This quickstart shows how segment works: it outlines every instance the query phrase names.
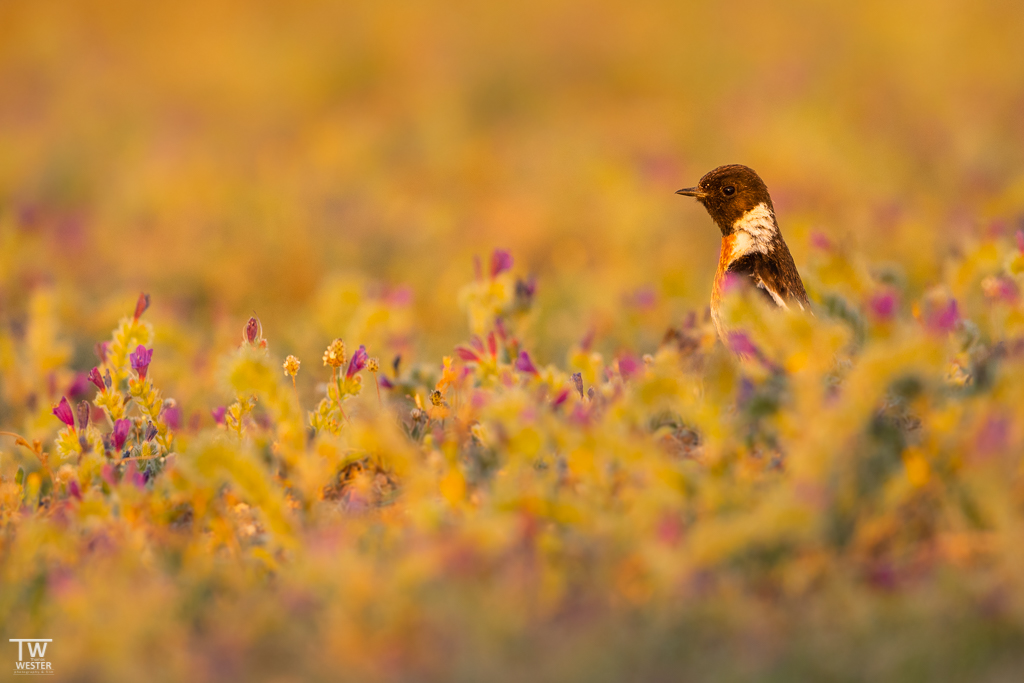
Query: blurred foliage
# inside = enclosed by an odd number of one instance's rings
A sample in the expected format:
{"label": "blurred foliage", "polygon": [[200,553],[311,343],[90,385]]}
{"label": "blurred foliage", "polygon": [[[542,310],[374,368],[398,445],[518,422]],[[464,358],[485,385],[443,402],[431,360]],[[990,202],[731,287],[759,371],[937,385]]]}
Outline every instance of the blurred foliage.
{"label": "blurred foliage", "polygon": [[[0,634],[50,638],[55,672],[72,680],[337,680],[1016,680],[1024,663],[1024,500],[1021,374],[1024,362],[1024,60],[1015,59],[1024,7],[1010,1],[702,3],[631,2],[377,3],[13,1],[0,4]],[[717,164],[748,163],[764,177],[818,315],[779,314],[738,292],[726,303],[740,357],[716,340],[706,314],[719,234],[700,207],[672,194]]]}

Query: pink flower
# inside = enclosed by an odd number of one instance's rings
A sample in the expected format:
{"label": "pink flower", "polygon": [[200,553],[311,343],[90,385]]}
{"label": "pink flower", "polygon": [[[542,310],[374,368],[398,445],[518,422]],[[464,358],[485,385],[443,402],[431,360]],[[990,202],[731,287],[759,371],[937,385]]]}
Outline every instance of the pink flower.
{"label": "pink flower", "polygon": [[346,372],[346,379],[350,378],[365,367],[368,359],[369,358],[364,345],[360,345],[350,360],[348,368]]}
{"label": "pink flower", "polygon": [[568,398],[570,391],[567,387],[558,393],[552,402],[552,407],[557,407],[565,403]]}
{"label": "pink flower", "polygon": [[129,460],[128,464],[125,468],[125,470],[121,481],[127,481],[140,489],[145,488],[146,477],[143,473],[139,471],[135,460]]}
{"label": "pink flower", "polygon": [[470,342],[470,346],[464,345],[460,345],[456,346],[455,351],[457,357],[464,361],[471,362],[479,362],[483,359],[480,354],[483,350],[482,342],[477,337],[473,337]]}
{"label": "pink flower", "polygon": [[869,307],[875,318],[885,321],[891,319],[896,310],[896,298],[894,294],[890,292],[874,294],[869,303]]}
{"label": "pink flower", "polygon": [[140,379],[145,379],[147,374],[148,368],[151,362],[153,351],[152,349],[147,349],[141,345],[138,345],[133,353],[130,354],[131,367],[138,373]]}
{"label": "pink flower", "polygon": [[82,498],[81,490],[77,480],[71,479],[68,484],[68,491],[69,495],[77,499],[77,500],[81,500]]}
{"label": "pink flower", "polygon": [[643,311],[651,310],[657,305],[657,293],[652,287],[642,287],[624,297],[624,302],[626,306]]}
{"label": "pink flower", "polygon": [[946,306],[941,308],[933,313],[929,318],[928,325],[932,330],[940,332],[950,332],[955,328],[960,319],[957,301],[954,299],[950,299]]}
{"label": "pink flower", "polygon": [[538,371],[530,358],[529,354],[525,351],[521,351],[515,363],[515,368],[520,371],[535,375],[537,375]]}
{"label": "pink flower", "polygon": [[722,279],[721,284],[721,290],[722,294],[728,294],[737,291],[742,285],[742,281],[739,275],[731,272],[727,272]]}
{"label": "pink flower", "polygon": [[87,375],[87,379],[95,385],[102,392],[106,391],[106,386],[98,368],[94,367]]}
{"label": "pink flower", "polygon": [[221,425],[225,425],[225,419],[226,409],[224,406],[220,406],[211,410],[211,414],[214,419],[216,424]]}
{"label": "pink flower", "polygon": [[619,359],[618,362],[619,371],[624,379],[636,374],[642,367],[642,363],[634,357],[630,355],[626,355]]}
{"label": "pink flower", "polygon": [[120,454],[127,440],[131,426],[131,420],[127,419],[120,419],[115,421],[112,434],[114,443],[114,449]]}
{"label": "pink flower", "polygon": [[492,278],[512,268],[513,264],[513,258],[508,251],[496,249],[492,254],[490,265],[490,274]]}
{"label": "pink flower", "polygon": [[824,251],[831,251],[833,247],[833,243],[826,234],[816,230],[811,232],[810,239],[811,245],[817,249]]}
{"label": "pink flower", "polygon": [[250,344],[255,344],[259,341],[261,329],[260,321],[255,316],[249,317],[249,319],[244,329],[244,339]]}
{"label": "pink flower", "polygon": [[72,399],[84,396],[87,391],[87,387],[89,380],[87,376],[83,373],[76,373],[74,380],[67,388],[67,393]]}
{"label": "pink flower", "polygon": [[727,346],[736,354],[742,356],[759,357],[760,353],[756,346],[745,333],[739,332],[730,332],[728,335],[728,341]]}
{"label": "pink flower", "polygon": [[169,406],[164,409],[163,414],[164,421],[170,429],[177,431],[181,427],[182,417],[180,408],[176,406]]}
{"label": "pink flower", "polygon": [[495,319],[495,330],[503,342],[507,341],[509,337],[509,334],[502,319],[499,317]]}
{"label": "pink flower", "polygon": [[987,276],[981,283],[981,287],[985,296],[991,300],[1002,301],[1009,303],[1014,303],[1017,301],[1019,294],[1018,288],[1014,280],[1004,276]]}
{"label": "pink flower", "polygon": [[66,425],[74,430],[74,416],[70,405],[66,397],[62,397],[61,401],[53,407],[52,411],[54,415]]}

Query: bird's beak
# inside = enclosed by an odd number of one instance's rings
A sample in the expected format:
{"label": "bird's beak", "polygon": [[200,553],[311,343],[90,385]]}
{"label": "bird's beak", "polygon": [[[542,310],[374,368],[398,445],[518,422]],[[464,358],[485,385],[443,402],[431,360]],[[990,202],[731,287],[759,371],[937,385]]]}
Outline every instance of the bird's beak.
{"label": "bird's beak", "polygon": [[702,198],[708,195],[698,187],[691,187],[678,190],[676,194],[698,198]]}

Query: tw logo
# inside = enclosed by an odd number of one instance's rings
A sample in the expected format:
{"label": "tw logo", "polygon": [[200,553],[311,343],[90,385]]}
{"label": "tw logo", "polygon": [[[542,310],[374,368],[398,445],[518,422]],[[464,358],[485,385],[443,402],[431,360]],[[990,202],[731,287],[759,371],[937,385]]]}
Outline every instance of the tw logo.
{"label": "tw logo", "polygon": [[[51,663],[44,659],[48,644],[52,642],[52,639],[9,639],[9,642],[18,642],[18,660],[15,664],[14,674],[53,675]],[[28,660],[23,656],[26,644],[28,652]]]}

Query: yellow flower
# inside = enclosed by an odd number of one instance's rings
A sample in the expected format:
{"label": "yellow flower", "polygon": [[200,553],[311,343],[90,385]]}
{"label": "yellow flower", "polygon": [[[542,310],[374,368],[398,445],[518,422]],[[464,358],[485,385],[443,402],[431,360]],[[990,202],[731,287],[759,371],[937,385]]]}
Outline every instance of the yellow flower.
{"label": "yellow flower", "polygon": [[437,389],[443,391],[452,386],[456,385],[459,378],[459,373],[452,367],[452,356],[443,356],[442,376],[437,384]]}
{"label": "yellow flower", "polygon": [[378,372],[379,368],[379,357],[370,357],[367,362],[366,369],[371,372],[374,373]]}
{"label": "yellow flower", "polygon": [[294,378],[298,373],[300,366],[300,362],[298,358],[293,355],[286,356],[286,358],[282,366],[285,374]]}
{"label": "yellow flower", "polygon": [[431,402],[433,406],[440,407],[444,405],[444,399],[441,391],[436,389],[431,392],[430,397]]}
{"label": "yellow flower", "polygon": [[323,362],[325,366],[329,366],[336,368],[343,366],[346,360],[345,347],[343,341],[339,338],[335,338],[329,345],[323,356]]}

